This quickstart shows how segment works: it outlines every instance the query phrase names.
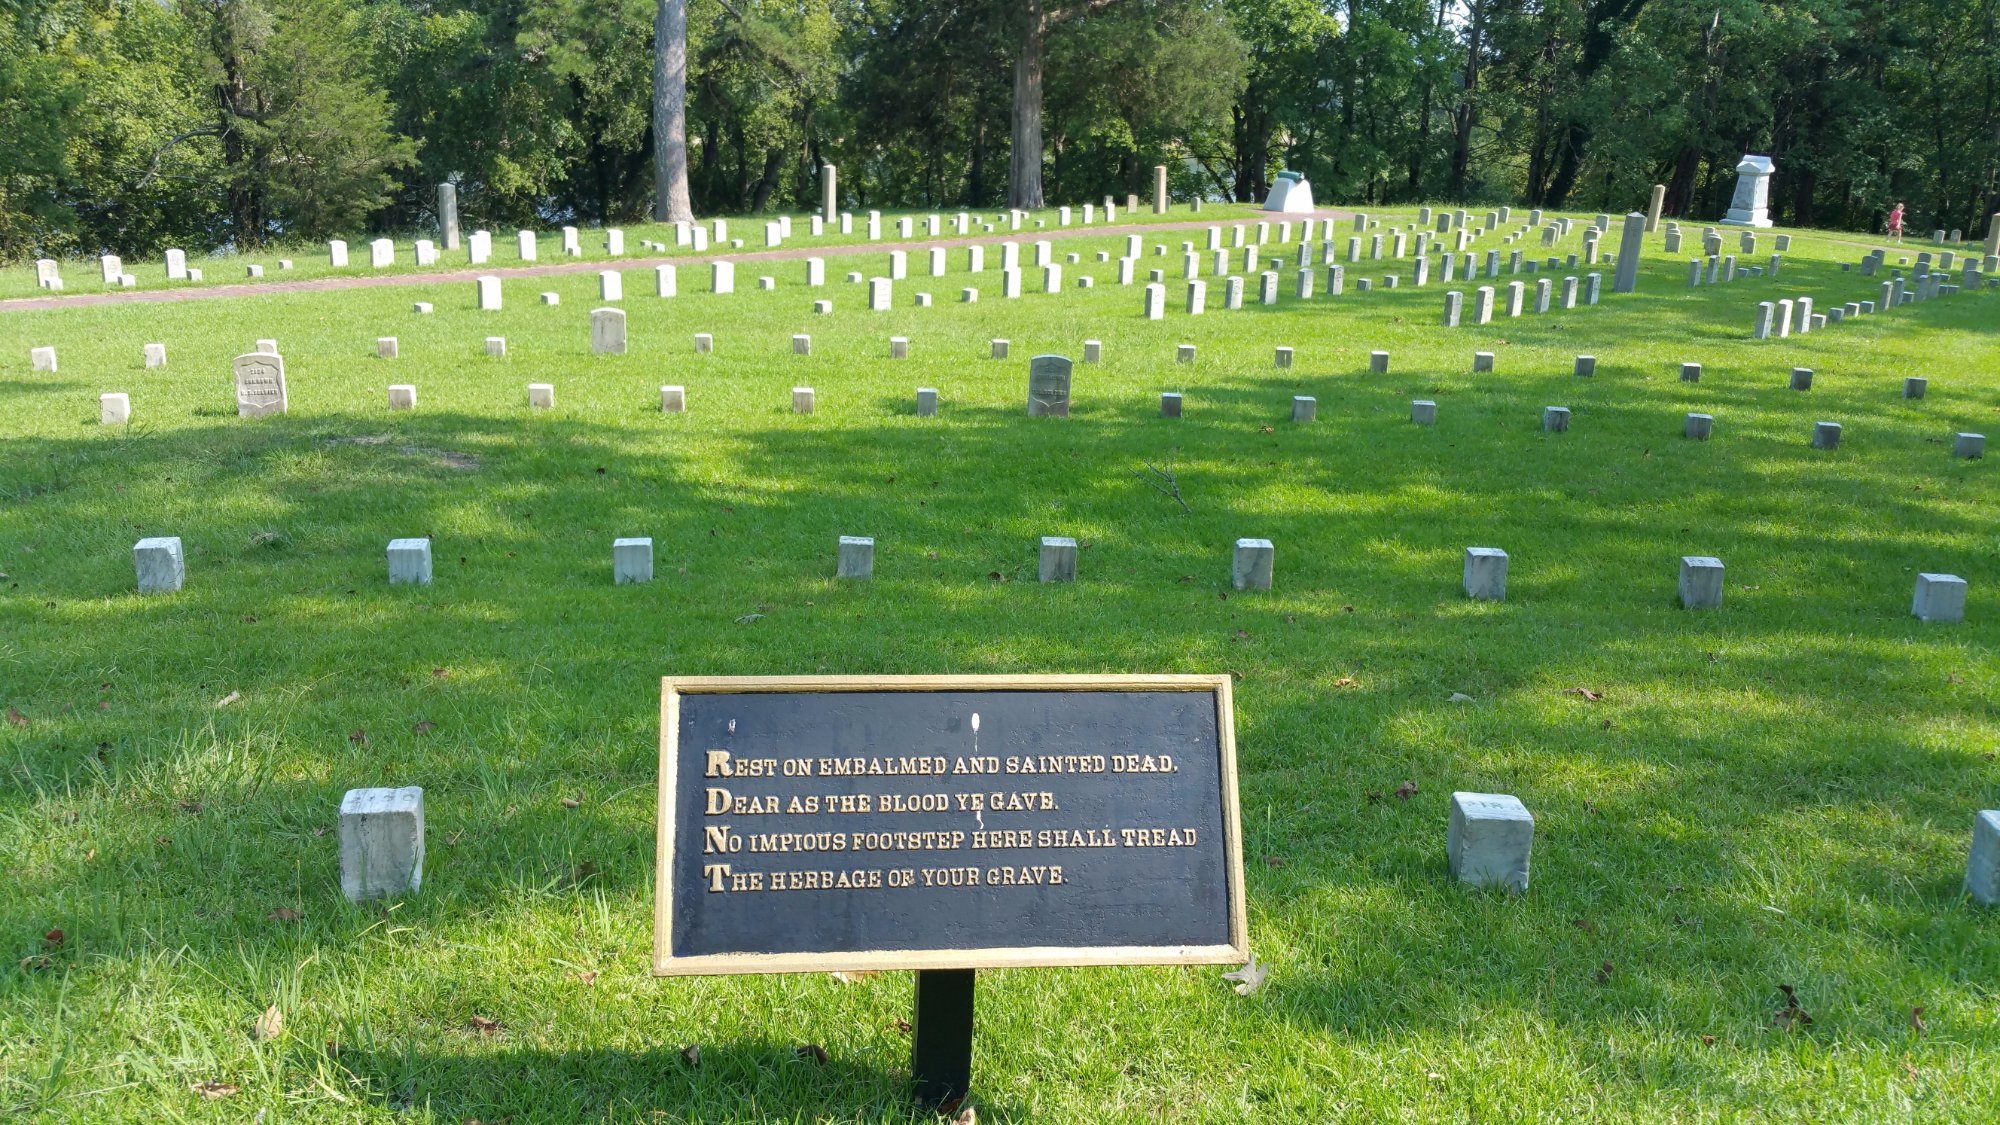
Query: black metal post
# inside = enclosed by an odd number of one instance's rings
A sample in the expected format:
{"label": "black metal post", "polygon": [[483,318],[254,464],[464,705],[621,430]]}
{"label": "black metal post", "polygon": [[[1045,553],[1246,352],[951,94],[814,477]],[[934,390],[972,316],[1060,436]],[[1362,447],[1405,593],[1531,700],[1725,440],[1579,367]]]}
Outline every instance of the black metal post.
{"label": "black metal post", "polygon": [[914,1010],[911,1025],[912,1051],[912,1076],[917,1100],[930,1107],[942,1107],[961,1101],[969,1091],[973,1026],[975,969],[956,970],[921,970],[916,973]]}

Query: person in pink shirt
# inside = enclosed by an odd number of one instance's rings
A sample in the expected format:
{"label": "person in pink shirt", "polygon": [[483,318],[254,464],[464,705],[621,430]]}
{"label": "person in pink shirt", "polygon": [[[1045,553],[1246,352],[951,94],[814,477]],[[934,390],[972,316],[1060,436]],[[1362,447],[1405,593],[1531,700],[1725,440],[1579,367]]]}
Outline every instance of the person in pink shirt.
{"label": "person in pink shirt", "polygon": [[1897,202],[1889,214],[1887,222],[1889,235],[1892,241],[1901,243],[1904,230],[1904,216],[1905,208],[1903,202]]}

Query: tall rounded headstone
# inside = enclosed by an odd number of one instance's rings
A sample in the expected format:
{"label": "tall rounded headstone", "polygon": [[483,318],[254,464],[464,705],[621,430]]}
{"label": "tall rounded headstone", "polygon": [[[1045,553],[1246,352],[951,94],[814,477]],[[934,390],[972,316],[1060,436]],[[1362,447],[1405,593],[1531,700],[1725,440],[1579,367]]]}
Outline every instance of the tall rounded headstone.
{"label": "tall rounded headstone", "polygon": [[1763,228],[1774,225],[1768,216],[1768,199],[1769,179],[1775,168],[1770,156],[1746,153],[1736,168],[1739,178],[1730,206],[1720,225],[1742,226]]}

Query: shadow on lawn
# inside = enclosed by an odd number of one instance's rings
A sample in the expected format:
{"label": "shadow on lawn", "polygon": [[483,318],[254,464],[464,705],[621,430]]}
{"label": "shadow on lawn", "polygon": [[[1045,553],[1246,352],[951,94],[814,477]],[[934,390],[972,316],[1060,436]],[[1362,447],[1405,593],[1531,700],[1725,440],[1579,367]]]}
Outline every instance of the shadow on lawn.
{"label": "shadow on lawn", "polygon": [[[1546,972],[1551,948],[1586,967],[1547,1001],[1553,1018],[1580,1028],[1675,1004],[1679,973],[1638,967],[1593,993],[1586,970],[1609,956],[1575,917],[1618,931],[1621,962],[1679,943],[1741,975],[1760,971],[1764,941],[1751,907],[1706,896],[1747,877],[1742,841],[1762,842],[1801,807],[1830,808],[1884,833],[1880,852],[1827,840],[1817,879],[1892,936],[1905,916],[1954,912],[1930,825],[1958,819],[1971,758],[1939,754],[1874,708],[1872,683],[1978,724],[1991,705],[1910,681],[1992,630],[1927,631],[1906,618],[1908,565],[1934,566],[1983,532],[1972,515],[1907,500],[1906,476],[1959,470],[1894,451],[1923,424],[1886,400],[1863,450],[1824,458],[1788,437],[1728,434],[1707,446],[1673,442],[1679,383],[1581,382],[1576,431],[1552,438],[1534,430],[1543,387],[1484,385],[1468,376],[1334,376],[1297,371],[1199,388],[1178,425],[1101,398],[1061,422],[948,402],[942,419],[800,420],[777,410],[730,435],[728,483],[689,469],[664,431],[553,417],[537,422],[429,411],[398,419],[322,416],[225,423],[130,441],[14,439],[0,533],[13,588],[0,621],[36,653],[0,814],[104,839],[95,865],[67,853],[19,873],[0,903],[0,925],[25,935],[62,922],[108,957],[132,956],[150,941],[114,916],[135,883],[197,956],[350,945],[372,923],[337,899],[332,811],[348,786],[422,781],[430,802],[430,884],[399,922],[459,939],[539,910],[547,898],[604,896],[636,948],[649,928],[658,676],[667,673],[1236,670],[1252,913],[1311,932],[1326,889],[1389,891],[1398,905],[1343,909],[1377,930],[1381,958],[1422,963],[1453,942],[1492,943],[1486,962],[1416,1005],[1379,977],[1299,964],[1288,1006],[1349,1033],[1453,1025],[1514,1002],[1515,981]],[[807,1069],[783,1046],[731,1043],[687,1073],[673,1050],[467,1056],[357,1051],[341,1061],[380,1095],[471,1117],[541,1094],[598,1106],[695,1103],[701,1114],[853,1112],[857,1097],[897,1121],[900,1076],[847,1065]],[[1463,901],[1441,871],[1445,799],[1457,787],[1522,791],[1540,818],[1535,893],[1520,904]],[[177,532],[188,544],[188,588],[172,598],[131,595],[130,541]],[[1728,609],[1699,617],[1669,608],[1679,554],[1718,553],[1732,565]],[[1517,552],[1510,602],[1473,607],[1457,595],[1459,551],[1482,541]],[[1258,596],[1228,590],[1229,542],[1245,534],[1278,540],[1278,588]],[[1074,588],[1024,582],[1037,534],[1076,534],[1091,544]],[[438,583],[422,590],[384,584],[383,543],[433,533]],[[652,534],[658,580],[645,589],[609,585],[609,539]],[[831,580],[834,536],[878,535],[877,580],[866,587]],[[1434,431],[1407,425],[1408,388],[1431,378],[1467,383]],[[204,501],[171,526],[124,493],[170,477]],[[1131,475],[1176,448],[1191,515]],[[1639,698],[1543,698],[1603,665]],[[1690,683],[1740,699],[1693,724],[1673,695]],[[1299,428],[1275,419],[1298,385],[1321,392],[1321,423]],[[1675,895],[1724,920],[1689,937]],[[1724,440],[1757,442],[1760,462],[1716,464]],[[1747,405],[1769,394],[1718,380],[1699,389]],[[1701,831],[1671,831],[1661,809],[1714,817]],[[1759,489],[1759,464],[1798,473],[1781,492]],[[274,929],[265,913],[298,903],[307,924]],[[1422,782],[1414,800],[1370,799],[1408,777]],[[1866,956],[1885,967],[1906,954],[1886,939]]]}
{"label": "shadow on lawn", "polygon": [[[681,1121],[833,1119],[860,1122],[938,1121],[937,1114],[917,1109],[909,1097],[909,1073],[843,1060],[839,1044],[830,1045],[825,1063],[801,1053],[805,1043],[739,1042],[726,1045],[698,1045],[698,1064],[691,1064],[677,1043],[642,1051],[615,1049],[552,1051],[497,1046],[474,1054],[342,1051],[337,1064],[361,1082],[376,1103],[394,1111],[425,1110],[446,1121],[505,1120],[522,1123],[637,1118]],[[983,1098],[976,1074],[972,1101],[983,1119],[1018,1120],[1020,1107]]]}

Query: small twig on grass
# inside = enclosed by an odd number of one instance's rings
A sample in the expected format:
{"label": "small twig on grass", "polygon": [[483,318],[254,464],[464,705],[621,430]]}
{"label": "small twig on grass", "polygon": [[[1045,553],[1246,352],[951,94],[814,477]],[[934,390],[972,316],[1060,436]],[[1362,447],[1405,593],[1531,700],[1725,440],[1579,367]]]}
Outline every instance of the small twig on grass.
{"label": "small twig on grass", "polygon": [[1191,514],[1191,508],[1181,493],[1174,464],[1175,450],[1169,450],[1164,470],[1147,461],[1143,462],[1146,471],[1133,470],[1135,477],[1178,503],[1185,514]]}

